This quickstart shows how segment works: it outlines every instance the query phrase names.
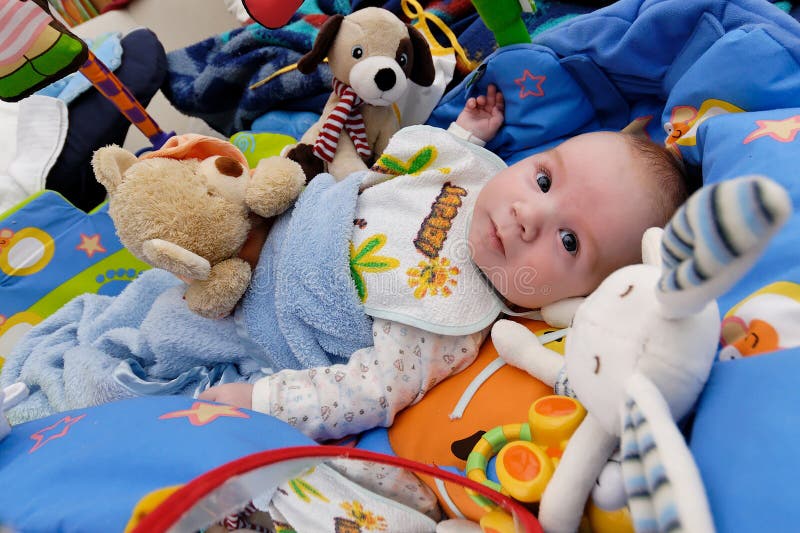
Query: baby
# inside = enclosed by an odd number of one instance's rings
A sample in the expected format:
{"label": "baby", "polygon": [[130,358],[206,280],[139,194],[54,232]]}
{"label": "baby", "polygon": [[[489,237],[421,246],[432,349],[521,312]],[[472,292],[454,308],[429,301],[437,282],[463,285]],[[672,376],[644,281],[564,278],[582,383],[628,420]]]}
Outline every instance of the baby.
{"label": "baby", "polygon": [[[508,304],[534,310],[568,297],[588,295],[608,274],[625,265],[640,262],[640,240],[647,227],[663,226],[687,196],[681,166],[667,150],[647,140],[624,133],[596,132],[577,136],[548,151],[527,158],[489,178],[475,201],[467,239],[472,261]],[[355,352],[346,364],[311,370],[283,370],[252,383],[233,383],[213,387],[202,393],[200,398],[258,410],[289,421],[315,439],[328,439],[390,424],[399,410],[419,400],[431,387],[472,363],[488,329],[464,335],[443,335],[376,317],[373,324],[374,345]],[[486,95],[469,99],[449,133],[480,146],[492,139],[504,122],[504,96],[491,84]],[[458,176],[450,176],[450,183],[459,185]]]}

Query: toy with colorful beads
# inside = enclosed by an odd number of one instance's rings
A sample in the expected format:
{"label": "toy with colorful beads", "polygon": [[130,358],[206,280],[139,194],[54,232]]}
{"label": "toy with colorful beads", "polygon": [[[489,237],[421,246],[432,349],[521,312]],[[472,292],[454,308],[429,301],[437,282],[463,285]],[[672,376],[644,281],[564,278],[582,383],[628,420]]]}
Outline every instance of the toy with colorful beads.
{"label": "toy with colorful beads", "polygon": [[[527,423],[509,424],[495,427],[482,436],[467,459],[466,473],[469,478],[525,503],[538,503],[546,487],[557,468],[567,443],[586,415],[586,411],[578,401],[570,397],[551,395],[540,398],[532,404],[529,410]],[[599,533],[620,533],[633,531],[629,513],[624,503],[620,507],[606,510],[590,502],[586,518],[592,531]],[[512,517],[488,500],[474,493],[469,493],[474,501],[488,512],[479,520],[483,532],[511,533],[515,531]],[[488,462],[496,455],[494,466],[499,483],[491,480],[487,477]]]}
{"label": "toy with colorful beads", "polygon": [[[496,427],[485,433],[474,447],[467,460],[466,473],[468,478],[481,483],[523,502],[529,503],[538,501],[558,462],[567,442],[586,414],[585,410],[577,400],[561,396],[551,395],[539,399],[530,406],[527,423],[509,424]],[[487,478],[486,471],[489,460],[497,454],[496,467],[499,484]],[[472,494],[476,503],[489,509],[495,507],[484,499]]]}

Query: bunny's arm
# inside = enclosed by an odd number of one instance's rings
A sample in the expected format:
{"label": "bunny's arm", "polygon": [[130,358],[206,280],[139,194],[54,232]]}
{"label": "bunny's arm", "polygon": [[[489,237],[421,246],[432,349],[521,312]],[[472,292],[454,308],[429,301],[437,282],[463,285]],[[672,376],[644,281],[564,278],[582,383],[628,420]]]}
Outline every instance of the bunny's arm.
{"label": "bunny's arm", "polygon": [[538,518],[546,533],[569,533],[577,531],[587,499],[598,477],[618,444],[618,438],[607,433],[593,415],[589,412],[570,440],[559,464],[542,496]]}
{"label": "bunny's arm", "polygon": [[506,363],[521,369],[550,386],[554,386],[564,364],[562,356],[557,353],[542,346],[535,334],[520,324],[509,320],[499,320],[492,328],[492,340],[499,355]]}

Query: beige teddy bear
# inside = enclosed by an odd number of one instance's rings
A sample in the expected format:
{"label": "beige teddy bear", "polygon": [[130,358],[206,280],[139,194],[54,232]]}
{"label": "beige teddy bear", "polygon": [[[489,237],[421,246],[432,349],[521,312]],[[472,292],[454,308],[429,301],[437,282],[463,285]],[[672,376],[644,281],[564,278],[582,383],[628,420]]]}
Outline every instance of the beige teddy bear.
{"label": "beige teddy bear", "polygon": [[287,156],[301,164],[309,179],[326,170],[338,179],[358,170],[365,170],[385,148],[389,139],[400,127],[399,117],[393,105],[402,98],[410,87],[410,81],[426,88],[433,83],[435,75],[431,51],[423,35],[412,26],[404,23],[389,10],[369,6],[346,16],[333,15],[321,28],[311,51],[302,57],[297,65],[298,70],[306,74],[313,72],[326,57],[333,76],[333,91],[318,122],[306,131],[299,144],[287,151]]}
{"label": "beige teddy bear", "polygon": [[267,218],[279,214],[289,207],[298,196],[305,182],[305,176],[297,163],[279,156],[263,159],[253,171],[244,157],[230,142],[203,136],[190,134],[171,138],[160,150],[139,157],[115,145],[96,150],[92,161],[96,179],[107,189],[110,198],[109,212],[121,241],[135,256],[152,265],[172,272],[189,284],[185,296],[189,309],[206,318],[217,318],[229,314],[244,293],[250,281],[251,273],[268,230]]}

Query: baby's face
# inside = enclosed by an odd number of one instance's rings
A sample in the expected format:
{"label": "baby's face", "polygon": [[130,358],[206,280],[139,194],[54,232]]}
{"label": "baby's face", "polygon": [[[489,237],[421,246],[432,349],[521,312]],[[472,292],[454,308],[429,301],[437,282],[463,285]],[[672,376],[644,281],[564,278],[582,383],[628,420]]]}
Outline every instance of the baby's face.
{"label": "baby's face", "polygon": [[529,157],[506,169],[489,181],[477,199],[468,236],[473,259],[502,295],[513,303],[533,310],[567,297],[586,295],[593,291],[606,276],[619,267],[641,261],[641,238],[647,228],[658,223],[653,207],[654,191],[642,175],[648,170],[621,133],[598,132],[573,137],[552,150]]}

